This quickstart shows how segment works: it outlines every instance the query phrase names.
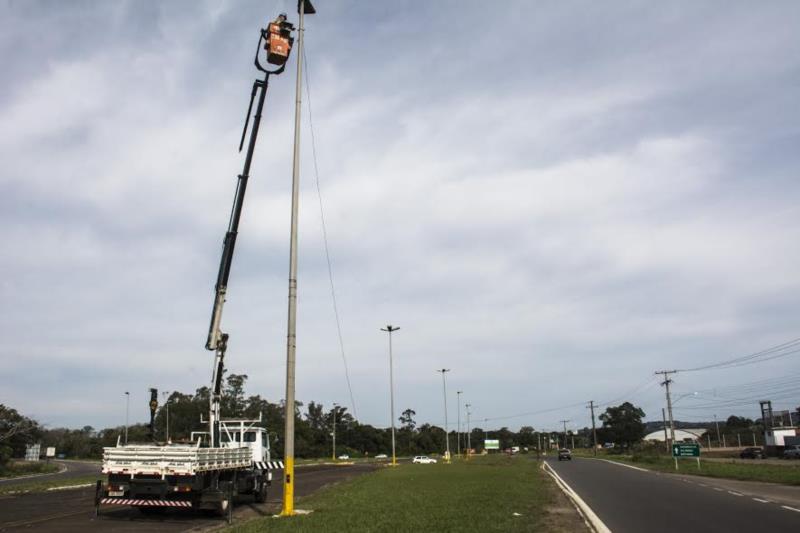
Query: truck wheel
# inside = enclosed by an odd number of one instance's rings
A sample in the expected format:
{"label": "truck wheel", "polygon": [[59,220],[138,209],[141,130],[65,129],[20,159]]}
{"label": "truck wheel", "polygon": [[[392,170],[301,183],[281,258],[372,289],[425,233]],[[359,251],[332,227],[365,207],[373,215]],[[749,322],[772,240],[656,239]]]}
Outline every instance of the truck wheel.
{"label": "truck wheel", "polygon": [[267,500],[267,493],[268,489],[266,479],[262,477],[260,480],[260,484],[258,490],[254,492],[254,499],[256,503],[265,503]]}

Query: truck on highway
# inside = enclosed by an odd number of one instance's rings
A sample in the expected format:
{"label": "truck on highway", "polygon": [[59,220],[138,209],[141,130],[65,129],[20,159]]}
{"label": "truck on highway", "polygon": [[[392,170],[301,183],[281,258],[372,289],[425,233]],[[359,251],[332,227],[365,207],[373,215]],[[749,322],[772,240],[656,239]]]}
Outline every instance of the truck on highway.
{"label": "truck on highway", "polygon": [[[271,461],[267,429],[260,425],[261,420],[223,419],[220,412],[225,355],[229,336],[221,330],[222,309],[226,300],[228,282],[248,178],[270,75],[283,73],[291,49],[293,25],[281,14],[261,30],[255,58],[255,67],[265,75],[254,82],[240,145],[240,152],[244,143],[256,94],[258,99],[242,173],[238,175],[236,190],[227,231],[224,237],[210,324],[205,348],[215,353],[209,399],[208,431],[192,433],[190,443],[182,444],[163,443],[123,444],[104,448],[102,470],[107,482],[97,481],[95,503],[97,514],[101,505],[125,505],[137,507],[145,513],[172,507],[183,507],[215,511],[230,520],[235,494],[252,494],[257,502],[266,501],[273,470],[283,468],[283,463]],[[151,388],[151,425],[157,402],[156,390]],[[278,67],[269,71],[260,61],[262,50],[266,52],[267,62]]]}

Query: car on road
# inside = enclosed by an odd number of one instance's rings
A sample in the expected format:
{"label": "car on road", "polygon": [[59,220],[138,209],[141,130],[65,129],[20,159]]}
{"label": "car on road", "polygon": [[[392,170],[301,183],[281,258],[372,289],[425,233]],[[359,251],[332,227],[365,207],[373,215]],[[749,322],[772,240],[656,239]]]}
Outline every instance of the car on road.
{"label": "car on road", "polygon": [[436,464],[438,460],[430,458],[426,456],[415,456],[412,461],[412,463],[419,464]]}
{"label": "car on road", "polygon": [[570,450],[565,448],[566,449],[560,449],[558,452],[558,459],[559,461],[566,460],[571,460],[572,459]]}
{"label": "car on road", "polygon": [[764,454],[762,448],[758,447],[747,447],[740,452],[740,458],[745,459],[764,459]]}
{"label": "car on road", "polygon": [[389,457],[385,454],[379,454],[375,456],[375,459],[386,459]]}
{"label": "car on road", "polygon": [[787,459],[800,459],[800,445],[790,445],[785,448],[783,453],[783,457]]}
{"label": "car on road", "polygon": [[342,460],[349,460],[350,458],[350,456],[346,454],[343,454],[337,457],[339,458],[337,459]]}

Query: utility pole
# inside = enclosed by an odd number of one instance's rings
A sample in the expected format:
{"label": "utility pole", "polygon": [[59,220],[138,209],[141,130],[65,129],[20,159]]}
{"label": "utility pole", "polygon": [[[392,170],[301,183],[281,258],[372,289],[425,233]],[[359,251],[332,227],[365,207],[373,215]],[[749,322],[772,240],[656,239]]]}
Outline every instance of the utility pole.
{"label": "utility pole", "polygon": [[484,427],[485,425],[484,432],[484,450],[486,446],[485,442],[489,439],[488,438],[488,418],[484,418]]}
{"label": "utility pole", "polygon": [[596,458],[597,452],[597,440],[595,420],[594,411],[594,404],[593,400],[589,402],[589,407],[591,411],[592,426],[593,440],[593,453]]}
{"label": "utility pole", "polygon": [[396,466],[395,425],[394,398],[393,397],[394,388],[393,383],[393,366],[392,343],[392,333],[399,330],[401,327],[395,327],[391,325],[387,325],[386,328],[381,328],[382,331],[388,332],[389,336],[389,353],[390,385],[390,405],[392,453],[392,466]]}
{"label": "utility pole", "polygon": [[288,301],[287,350],[284,447],[285,451],[284,490],[281,516],[294,516],[294,461],[295,403],[296,332],[297,302],[297,280],[299,188],[300,140],[300,122],[302,87],[302,68],[304,53],[303,47],[304,39],[304,13],[315,14],[315,9],[309,0],[298,0],[299,21],[298,34],[297,67],[293,159],[290,237],[290,255]]}
{"label": "utility pole", "polygon": [[559,422],[563,423],[564,444],[564,448],[567,448],[567,434],[566,423],[571,421],[569,420],[562,420]]}
{"label": "utility pole", "polygon": [[127,390],[124,394],[126,395],[126,405],[125,424],[124,439],[126,446],[128,443],[128,437],[129,415],[129,406],[130,394]]}
{"label": "utility pole", "polygon": [[168,444],[170,442],[169,419],[169,397],[170,391],[162,391],[162,395],[164,398],[164,405],[166,412],[166,440]]}
{"label": "utility pole", "polygon": [[714,414],[714,420],[716,428],[717,438],[718,444],[718,448],[722,446],[722,441],[720,435],[720,431],[718,422],[716,414]]}
{"label": "utility pole", "polygon": [[336,416],[337,412],[338,404],[334,403],[333,406],[333,417],[332,440],[332,459],[335,463],[336,457]]}
{"label": "utility pole", "polygon": [[443,382],[443,395],[444,403],[445,425],[446,449],[446,462],[450,464],[450,457],[449,432],[447,412],[447,406],[446,383],[446,373],[450,371],[450,369],[443,368],[435,371],[441,373]]}
{"label": "utility pole", "polygon": [[666,416],[665,412],[665,408],[662,408],[662,416],[664,433],[665,441],[666,452],[669,453],[670,451],[670,443],[668,438],[667,429]]}
{"label": "utility pole", "polygon": [[[677,370],[669,371],[665,370],[655,372],[656,375],[661,374],[664,376],[664,380],[661,385],[665,386],[666,393],[667,409],[670,426],[670,443],[674,442],[675,438],[674,422],[672,409],[672,405],[669,386],[672,382],[668,375],[677,373]],[[676,463],[677,465],[677,458]]]}
{"label": "utility pole", "polygon": [[459,456],[461,455],[460,442],[461,435],[460,414],[460,398],[463,391],[457,391],[457,450],[457,455]]}
{"label": "utility pole", "polygon": [[471,453],[471,440],[470,419],[471,414],[470,410],[471,404],[465,404],[466,409],[467,421],[467,459]]}

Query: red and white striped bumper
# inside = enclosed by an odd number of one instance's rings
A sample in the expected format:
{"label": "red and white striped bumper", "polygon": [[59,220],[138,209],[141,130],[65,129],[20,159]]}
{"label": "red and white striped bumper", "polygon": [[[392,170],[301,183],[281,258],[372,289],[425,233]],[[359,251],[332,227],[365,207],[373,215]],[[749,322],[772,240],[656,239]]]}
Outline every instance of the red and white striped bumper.
{"label": "red and white striped bumper", "polygon": [[101,504],[140,506],[171,507],[192,507],[191,501],[173,500],[174,501],[166,500],[142,499],[114,498],[109,498],[107,497],[100,500]]}

